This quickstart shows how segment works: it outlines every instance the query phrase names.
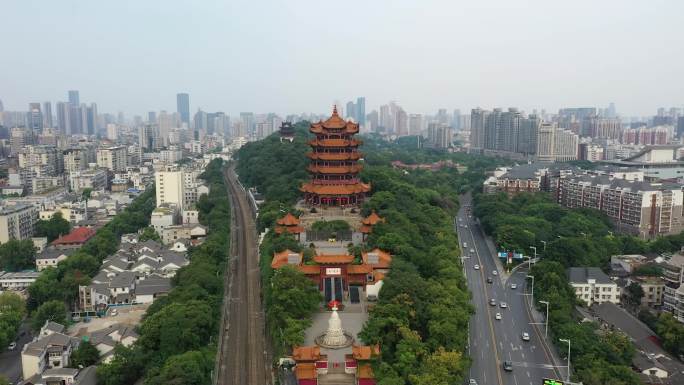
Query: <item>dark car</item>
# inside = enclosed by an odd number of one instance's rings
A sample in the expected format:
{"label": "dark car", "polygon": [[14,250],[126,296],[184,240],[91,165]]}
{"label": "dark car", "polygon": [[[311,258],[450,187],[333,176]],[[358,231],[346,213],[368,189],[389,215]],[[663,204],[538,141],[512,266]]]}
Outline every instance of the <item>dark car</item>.
{"label": "dark car", "polygon": [[513,366],[511,361],[504,361],[503,364],[503,369],[506,371],[513,371]]}

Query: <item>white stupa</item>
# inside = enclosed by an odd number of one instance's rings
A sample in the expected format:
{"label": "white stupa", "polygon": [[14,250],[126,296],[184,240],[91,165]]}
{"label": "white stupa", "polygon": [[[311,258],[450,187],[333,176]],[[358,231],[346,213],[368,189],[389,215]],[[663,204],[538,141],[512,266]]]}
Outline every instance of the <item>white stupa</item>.
{"label": "white stupa", "polygon": [[328,322],[328,328],[325,334],[324,334],[317,339],[317,343],[321,346],[334,349],[341,348],[348,346],[352,343],[352,339],[350,335],[344,331],[341,324],[341,320],[337,311],[337,307],[333,307],[331,316]]}

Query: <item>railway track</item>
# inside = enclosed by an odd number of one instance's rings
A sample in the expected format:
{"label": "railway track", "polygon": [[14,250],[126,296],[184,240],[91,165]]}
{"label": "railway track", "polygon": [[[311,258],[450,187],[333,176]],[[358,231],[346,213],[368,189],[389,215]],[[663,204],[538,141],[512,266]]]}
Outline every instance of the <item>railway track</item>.
{"label": "railway track", "polygon": [[218,371],[215,383],[219,385],[264,385],[272,382],[270,372],[267,368],[270,364],[265,350],[264,321],[260,297],[260,281],[255,223],[245,192],[239,184],[232,168],[227,168],[224,173],[224,178],[230,194],[232,218],[231,241],[231,258],[227,281],[222,319],[221,341],[219,346]]}

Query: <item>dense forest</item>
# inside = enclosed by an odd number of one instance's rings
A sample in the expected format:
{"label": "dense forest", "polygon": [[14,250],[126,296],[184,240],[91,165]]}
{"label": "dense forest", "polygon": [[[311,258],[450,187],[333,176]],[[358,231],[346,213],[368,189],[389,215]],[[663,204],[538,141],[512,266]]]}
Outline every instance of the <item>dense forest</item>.
{"label": "dense forest", "polygon": [[[574,370],[574,379],[588,385],[635,385],[641,383],[631,368],[631,362],[635,349],[630,340],[621,333],[599,330],[598,325],[591,323],[579,323],[572,313],[577,302],[574,291],[569,284],[566,273],[568,267],[600,267],[608,270],[611,254],[656,253],[678,250],[684,237],[680,235],[664,237],[648,242],[633,236],[613,234],[611,223],[605,215],[598,211],[589,209],[566,209],[555,203],[547,193],[521,194],[511,198],[503,194],[476,194],[474,211],[484,230],[494,238],[501,249],[531,254],[530,246],[535,246],[544,258],[531,269],[531,274],[535,276],[535,299],[549,301],[549,330],[554,342],[560,338],[571,339]],[[676,354],[679,350],[675,347],[684,341],[684,337],[675,337],[678,331],[684,333],[684,328],[678,330],[665,314],[661,319],[654,319],[652,327],[663,337],[664,346]],[[559,345],[559,350],[563,355],[566,347]]]}
{"label": "dense forest", "polygon": [[[392,269],[386,280],[378,302],[370,314],[370,318],[360,336],[366,344],[381,344],[382,355],[376,364],[375,371],[380,384],[452,384],[462,380],[469,366],[469,359],[463,354],[467,339],[467,324],[472,309],[458,256],[458,241],[452,227],[452,217],[458,208],[458,193],[482,183],[485,169],[499,164],[502,160],[412,148],[410,143],[388,143],[373,137],[364,137],[365,168],[360,177],[372,185],[372,195],[362,208],[362,214],[367,215],[373,210],[386,219],[386,223],[377,225],[365,248],[381,247],[393,253]],[[260,209],[258,224],[260,229],[272,227],[276,219],[289,210],[300,196],[298,188],[307,177],[306,143],[308,124],[304,122],[296,125],[297,135],[294,143],[281,143],[276,134],[259,142],[248,143],[237,152],[237,171],[244,185],[256,188],[266,196],[266,202]],[[305,276],[293,269],[271,270],[270,263],[273,253],[287,248],[296,251],[303,250],[293,237],[269,232],[262,243],[261,265],[268,326],[276,353],[286,353],[292,345],[303,342],[303,335],[320,300],[317,290],[306,284]],[[406,163],[431,162],[448,158],[469,168],[463,175],[454,168],[445,168],[437,172],[394,170],[390,161],[400,160]]]}
{"label": "dense forest", "polygon": [[172,280],[173,287],[168,296],[159,298],[149,307],[139,328],[140,339],[129,348],[119,345],[111,362],[98,367],[98,383],[102,385],[123,385],[132,384],[142,378],[145,385],[169,384],[202,385],[210,383],[216,352],[216,345],[223,292],[223,275],[229,247],[230,207],[222,172],[223,165],[221,158],[211,162],[201,176],[210,187],[210,194],[200,197],[197,207],[200,213],[200,223],[208,227],[208,237],[200,246],[191,248],[189,252],[190,264],[180,269]]}

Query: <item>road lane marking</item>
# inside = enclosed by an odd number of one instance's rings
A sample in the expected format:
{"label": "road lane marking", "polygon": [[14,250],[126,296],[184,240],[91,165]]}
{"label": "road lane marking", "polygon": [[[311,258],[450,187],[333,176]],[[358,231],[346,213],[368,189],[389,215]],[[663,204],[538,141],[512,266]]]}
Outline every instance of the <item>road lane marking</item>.
{"label": "road lane marking", "polygon": [[[491,331],[490,337],[492,341],[495,355],[495,366],[499,385],[503,385],[503,382],[499,365],[500,361],[497,348],[496,348],[494,327],[491,318],[491,314],[490,307],[485,304],[486,309],[488,317],[487,318],[489,323],[490,333]],[[481,266],[483,265],[481,260],[477,246],[474,240],[474,236],[472,232],[472,225],[468,228],[473,244],[473,248],[478,261]],[[485,282],[484,272],[482,268],[479,271],[483,282]],[[485,284],[483,287],[485,298],[488,298],[487,287]]]}

